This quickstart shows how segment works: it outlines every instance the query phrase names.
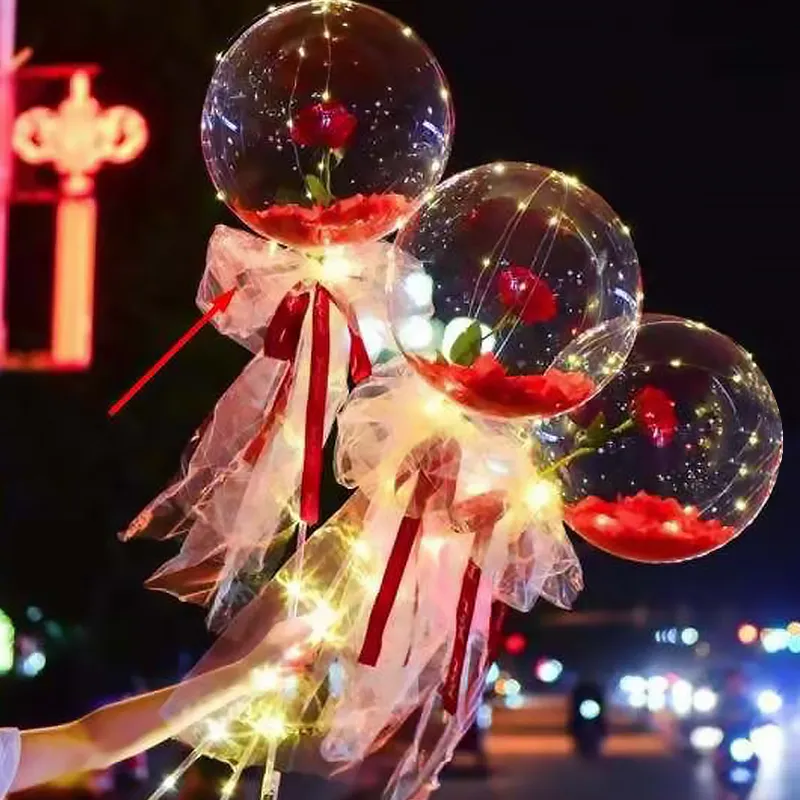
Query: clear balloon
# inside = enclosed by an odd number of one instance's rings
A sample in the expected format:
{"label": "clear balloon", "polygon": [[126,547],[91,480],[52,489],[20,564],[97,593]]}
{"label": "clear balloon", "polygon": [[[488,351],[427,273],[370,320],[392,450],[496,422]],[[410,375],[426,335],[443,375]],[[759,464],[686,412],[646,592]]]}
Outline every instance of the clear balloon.
{"label": "clear balloon", "polygon": [[259,18],[219,59],[202,111],[201,140],[207,167],[221,199],[256,232],[302,250],[374,240],[392,232],[413,209],[415,201],[440,179],[449,156],[454,120],[447,82],[434,56],[410,28],[382,11],[347,0],[312,0],[287,6]]}
{"label": "clear balloon", "polygon": [[637,561],[660,563],[683,560],[703,555],[729,542],[753,521],[772,491],[782,454],[782,428],[778,407],[768,383],[750,355],[729,339],[699,323],[668,316],[646,315],[625,368],[601,393],[573,414],[545,423],[538,428],[543,460],[564,480],[565,518],[571,528],[592,544],[616,556]]}
{"label": "clear balloon", "polygon": [[638,259],[627,229],[603,199],[576,180],[551,169],[528,164],[496,163],[458,174],[434,190],[398,234],[389,294],[389,314],[397,343],[422,378],[467,408],[500,418],[550,417],[575,407],[599,391],[621,367],[634,341],[640,315],[641,289]]}

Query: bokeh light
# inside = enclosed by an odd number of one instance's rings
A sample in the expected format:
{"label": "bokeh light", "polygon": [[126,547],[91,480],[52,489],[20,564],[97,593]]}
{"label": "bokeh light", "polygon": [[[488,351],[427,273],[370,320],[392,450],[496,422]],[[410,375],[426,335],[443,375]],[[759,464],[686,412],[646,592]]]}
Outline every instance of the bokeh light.
{"label": "bokeh light", "polygon": [[561,676],[563,672],[563,665],[560,661],[553,659],[543,659],[536,664],[536,675],[539,680],[544,683],[549,684],[555,683]]}
{"label": "bokeh light", "polygon": [[523,634],[517,633],[513,633],[506,637],[505,644],[505,649],[508,654],[514,656],[521,655],[525,650],[527,646],[527,639]]}
{"label": "bokeh light", "polygon": [[751,624],[743,624],[738,630],[737,635],[740,642],[745,645],[750,645],[754,643],[758,640],[759,634],[758,628]]}

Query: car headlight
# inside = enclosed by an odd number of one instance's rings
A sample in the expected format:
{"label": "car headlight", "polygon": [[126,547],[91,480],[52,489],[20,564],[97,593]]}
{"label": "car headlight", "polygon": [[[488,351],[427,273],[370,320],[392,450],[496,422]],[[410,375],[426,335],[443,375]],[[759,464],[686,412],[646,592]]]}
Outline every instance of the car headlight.
{"label": "car headlight", "polygon": [[692,731],[690,737],[690,742],[693,748],[699,751],[710,751],[716,749],[722,741],[723,737],[723,733],[719,728],[711,726],[701,726]]}
{"label": "car headlight", "polygon": [[712,690],[708,688],[700,688],[694,693],[693,702],[694,709],[700,713],[710,713],[716,707],[718,699],[716,693]]}
{"label": "car headlight", "polygon": [[579,713],[582,718],[588,721],[592,721],[598,718],[601,712],[601,706],[597,701],[590,699],[582,701],[579,707]]}
{"label": "car headlight", "polygon": [[775,714],[780,711],[783,705],[783,699],[778,693],[772,690],[763,690],[758,695],[756,701],[759,711],[763,714],[768,715]]}
{"label": "car headlight", "polygon": [[742,763],[747,763],[754,757],[755,751],[752,743],[749,739],[739,738],[732,741],[729,747],[729,752],[732,759],[737,762]]}

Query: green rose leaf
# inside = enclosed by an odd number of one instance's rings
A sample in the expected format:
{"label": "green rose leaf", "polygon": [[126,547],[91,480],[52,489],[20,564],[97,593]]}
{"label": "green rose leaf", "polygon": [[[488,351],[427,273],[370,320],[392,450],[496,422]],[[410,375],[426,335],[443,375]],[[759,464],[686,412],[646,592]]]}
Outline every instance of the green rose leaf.
{"label": "green rose leaf", "polygon": [[279,205],[294,204],[302,204],[304,200],[304,196],[299,190],[286,187],[281,187],[276,192],[274,202]]}
{"label": "green rose leaf", "polygon": [[463,366],[471,366],[481,353],[482,337],[481,324],[474,320],[455,340],[450,349],[449,357],[451,362]]}
{"label": "green rose leaf", "polygon": [[609,433],[605,416],[603,412],[599,412],[589,426],[578,438],[578,444],[582,447],[597,448],[606,443]]}
{"label": "green rose leaf", "polygon": [[305,184],[308,192],[311,196],[314,203],[324,206],[328,206],[332,200],[332,196],[324,184],[317,176],[309,174],[305,176]]}

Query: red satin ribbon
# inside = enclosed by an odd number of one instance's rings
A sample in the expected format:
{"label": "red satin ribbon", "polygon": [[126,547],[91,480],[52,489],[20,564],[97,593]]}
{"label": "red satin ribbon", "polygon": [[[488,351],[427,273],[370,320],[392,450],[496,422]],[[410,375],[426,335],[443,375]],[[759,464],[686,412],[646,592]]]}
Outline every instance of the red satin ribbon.
{"label": "red satin ribbon", "polygon": [[508,607],[504,602],[497,600],[492,603],[492,608],[487,651],[487,664],[490,664],[496,660],[502,640],[504,624],[507,615]]}
{"label": "red satin ribbon", "polygon": [[396,483],[398,487],[407,481],[416,469],[417,481],[408,503],[405,515],[400,524],[368,622],[364,640],[359,657],[359,663],[370,666],[376,665],[381,652],[384,634],[416,539],[421,527],[424,510],[432,497],[441,491],[443,495],[443,505],[449,509],[454,499],[460,454],[460,447],[454,440],[437,438],[425,442],[414,449],[398,472]]}
{"label": "red satin ribbon", "polygon": [[[455,641],[450,663],[442,689],[443,707],[447,712],[455,715],[457,711],[469,634],[473,623],[475,603],[481,575],[480,569],[474,559],[484,544],[490,540],[496,524],[505,513],[507,498],[503,491],[491,491],[471,498],[456,506],[455,515],[466,527],[474,532],[473,555],[464,574],[456,618]],[[496,638],[501,636],[506,607],[502,602],[495,601],[492,606],[487,645],[487,665],[495,659]],[[471,698],[473,687],[469,686],[468,694]],[[481,681],[484,676],[478,675],[476,680]]]}
{"label": "red satin ribbon", "polygon": [[445,680],[441,689],[443,709],[454,716],[457,712],[463,672],[470,632],[472,625],[478,591],[482,573],[480,568],[471,558],[467,564],[463,577],[460,595],[457,608],[454,646]]}
{"label": "red satin ribbon", "polygon": [[[301,484],[300,517],[307,525],[318,522],[319,513],[326,404],[330,362],[330,307],[331,301],[346,319],[351,339],[349,370],[353,381],[358,383],[371,375],[371,363],[359,331],[357,320],[351,308],[321,285],[315,284],[313,298],[311,363],[306,415],[303,470]],[[270,439],[278,422],[283,418],[290,396],[296,374],[296,362],[304,321],[311,304],[311,288],[298,283],[281,301],[267,327],[264,338],[264,355],[288,362],[288,368],[281,381],[275,398],[258,433],[245,451],[244,458],[250,464],[255,463]]]}

